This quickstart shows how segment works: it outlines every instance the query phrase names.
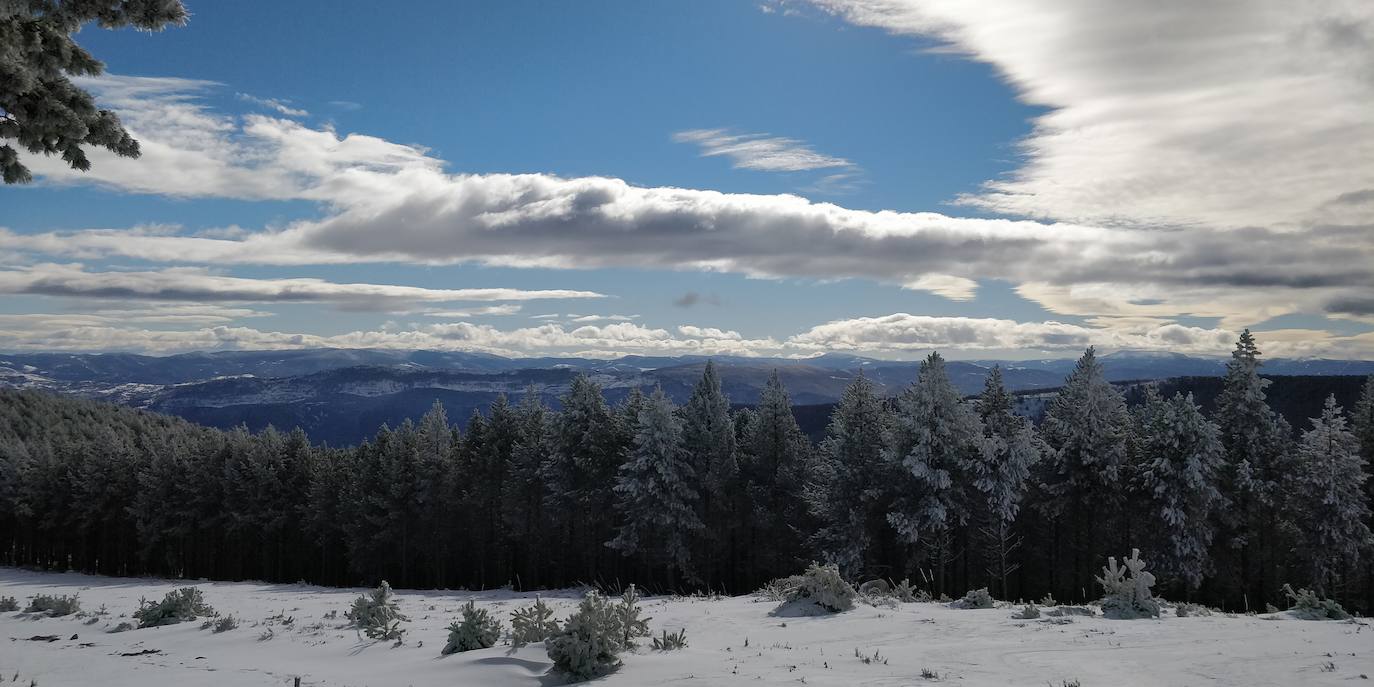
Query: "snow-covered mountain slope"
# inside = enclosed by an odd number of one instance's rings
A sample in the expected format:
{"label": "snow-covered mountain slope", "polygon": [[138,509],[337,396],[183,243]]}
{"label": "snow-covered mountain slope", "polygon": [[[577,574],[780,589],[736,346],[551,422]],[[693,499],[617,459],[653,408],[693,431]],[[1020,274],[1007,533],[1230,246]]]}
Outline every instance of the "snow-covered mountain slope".
{"label": "snow-covered mountain slope", "polygon": [[[655,652],[643,646],[626,656],[620,670],[594,685],[960,685],[964,687],[1079,684],[1083,687],[1325,685],[1366,684],[1362,677],[1374,674],[1374,646],[1367,621],[1301,621],[1286,615],[1177,617],[1169,610],[1161,620],[1133,620],[1075,617],[1069,623],[1012,619],[1013,607],[963,611],[934,603],[910,603],[891,608],[865,606],[831,617],[779,617],[770,614],[775,605],[752,597],[711,599],[654,597],[644,602],[652,631],[686,629],[689,647],[677,652]],[[345,626],[342,614],[361,590],[253,583],[197,583],[30,572],[0,567],[0,595],[24,600],[35,594],[79,594],[84,611],[107,610],[106,615],[39,619],[15,612],[0,613],[0,672],[22,684],[127,687],[172,684],[193,687],[293,684],[386,687],[440,685],[537,686],[559,684],[541,644],[515,650],[507,645],[441,657],[447,626],[470,598],[508,624],[509,612],[534,596],[509,592],[398,592],[401,609],[411,618],[403,645],[367,640]],[[185,584],[195,584],[217,611],[240,618],[239,628],[216,634],[197,622],[110,634],[144,598],[155,599]],[[575,605],[575,592],[545,593],[562,617]],[[57,636],[55,641],[29,641],[38,636]]]}

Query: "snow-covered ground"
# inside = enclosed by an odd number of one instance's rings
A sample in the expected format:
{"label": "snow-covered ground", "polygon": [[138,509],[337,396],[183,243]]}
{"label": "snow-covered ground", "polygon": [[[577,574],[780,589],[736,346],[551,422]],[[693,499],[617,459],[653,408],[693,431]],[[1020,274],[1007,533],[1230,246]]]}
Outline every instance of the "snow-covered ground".
{"label": "snow-covered ground", "polygon": [[[644,601],[654,633],[686,627],[689,648],[664,654],[643,647],[625,657],[620,671],[595,683],[609,685],[922,685],[1064,685],[1128,687],[1151,685],[1368,685],[1362,678],[1374,674],[1374,628],[1364,622],[1302,621],[1283,614],[1256,616],[1165,617],[1154,621],[1075,617],[1067,624],[1012,619],[1013,607],[965,611],[934,603],[907,603],[893,609],[867,606],[834,616],[780,617],[770,614],[776,605],[756,598],[674,599],[663,597]],[[533,593],[397,591],[402,611],[411,617],[404,645],[367,640],[345,625],[342,615],[360,591],[257,583],[194,583],[216,610],[242,619],[239,628],[218,634],[195,623],[111,633],[145,598],[156,599],[188,582],[31,572],[0,567],[0,596],[16,596],[22,607],[32,594],[79,594],[83,611],[108,614],[39,619],[19,612],[0,612],[0,680],[52,687],[72,685],[135,686],[290,685],[298,675],[305,686],[552,685],[563,681],[547,674],[550,664],[541,644],[514,650],[506,646],[441,657],[448,626],[468,598],[492,609],[508,628],[509,611],[533,598]],[[544,594],[564,616],[576,604],[576,592]],[[29,640],[42,635],[58,636],[55,642]]]}

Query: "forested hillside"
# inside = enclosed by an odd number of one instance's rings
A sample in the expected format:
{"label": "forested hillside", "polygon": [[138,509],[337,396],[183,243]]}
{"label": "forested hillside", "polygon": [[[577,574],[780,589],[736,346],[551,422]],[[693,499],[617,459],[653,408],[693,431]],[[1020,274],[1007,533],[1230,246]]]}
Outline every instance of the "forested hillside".
{"label": "forested hillside", "polygon": [[[937,354],[927,358],[913,384],[889,400],[861,375],[831,412],[822,442],[809,440],[777,375],[750,407],[731,407],[715,368],[708,363],[681,407],[660,390],[609,403],[592,377],[578,376],[552,411],[535,392],[456,422],[437,404],[418,422],[382,429],[358,447],[313,446],[302,431],[221,431],[116,405],[26,391],[0,391],[0,560],[12,564],[105,573],[354,584],[387,579],[402,587],[533,588],[631,580],[652,588],[748,590],[814,560],[835,561],[850,578],[907,578],[939,595],[987,586],[999,597],[1081,599],[1106,558],[1139,547],[1153,566],[1167,595],[1236,608],[1263,608],[1286,582],[1315,588],[1358,608],[1371,608],[1369,462],[1374,449],[1374,379],[1322,400],[1259,376],[1259,352],[1247,332],[1214,392],[1177,395],[1195,379],[1150,386],[1130,407],[1090,348],[1050,403],[1039,427],[1019,416],[997,370],[976,398],[965,400]],[[1315,420],[1289,427],[1288,406]]]}

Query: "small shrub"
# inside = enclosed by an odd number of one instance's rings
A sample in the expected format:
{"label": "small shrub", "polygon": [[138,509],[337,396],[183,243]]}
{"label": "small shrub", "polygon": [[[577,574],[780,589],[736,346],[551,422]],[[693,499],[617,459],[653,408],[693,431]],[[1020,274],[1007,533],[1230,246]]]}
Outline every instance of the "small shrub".
{"label": "small shrub", "polygon": [[1177,617],[1195,617],[1208,616],[1212,615],[1212,610],[1200,604],[1190,603],[1178,603],[1175,608],[1175,613]]}
{"label": "small shrub", "polygon": [[1091,617],[1096,614],[1091,608],[1082,606],[1058,606],[1046,612],[1046,615],[1054,617],[1063,617],[1078,616]]}
{"label": "small shrub", "polygon": [[900,582],[892,586],[892,595],[897,601],[905,603],[912,602],[926,602],[931,600],[930,594],[924,590],[917,588],[910,583],[909,579],[905,578]]}
{"label": "small shrub", "polygon": [[513,611],[511,615],[511,642],[513,646],[518,647],[547,640],[559,631],[559,622],[553,618],[553,609],[537,596],[535,603]]}
{"label": "small shrub", "polygon": [[70,615],[80,611],[80,604],[78,595],[63,596],[45,595],[40,594],[31,598],[24,612],[33,613],[42,613],[54,617]]}
{"label": "small shrub", "polygon": [[479,609],[471,599],[462,607],[462,620],[454,622],[449,626],[449,634],[447,642],[441,653],[445,655],[472,650],[488,648],[495,645],[499,641],[502,630],[500,623],[485,609]]}
{"label": "small shrub", "polygon": [[622,634],[622,641],[626,648],[634,647],[634,638],[649,636],[648,622],[649,618],[640,618],[641,608],[639,604],[640,597],[634,584],[631,584],[622,595],[620,603],[616,605],[615,610]]}
{"label": "small shrub", "polygon": [[1041,616],[1040,609],[1034,604],[1027,604],[1023,609],[1012,616],[1015,619],[1026,620],[1037,619]]}
{"label": "small shrub", "polygon": [[575,681],[587,680],[610,673],[621,664],[617,654],[626,648],[624,641],[625,634],[620,624],[620,615],[613,604],[598,592],[593,590],[588,592],[575,612],[568,618],[560,632],[546,641],[548,657],[553,660],[555,669]]}
{"label": "small shrub", "polygon": [[666,629],[662,631],[662,636],[657,638],[652,638],[652,648],[657,651],[669,651],[681,649],[687,647],[687,642],[685,638],[685,627],[676,633],[670,634]]}
{"label": "small shrub", "polygon": [[0,597],[0,612],[8,612],[17,611],[19,607],[16,598],[11,596],[12,597]]}
{"label": "small shrub", "polygon": [[345,615],[355,627],[361,630],[371,639],[399,640],[405,631],[400,627],[400,623],[409,620],[399,610],[390,584],[383,580],[377,588],[368,594],[361,595],[355,600],[351,609]]}
{"label": "small shrub", "polygon": [[1102,603],[1104,613],[1112,617],[1127,619],[1160,616],[1160,603],[1152,594],[1150,589],[1155,583],[1155,576],[1144,570],[1146,563],[1138,558],[1139,550],[1133,548],[1131,557],[1122,560],[1122,566],[1118,566],[1115,557],[1108,557],[1108,566],[1104,567],[1102,576],[1095,579],[1104,587],[1105,594]]}
{"label": "small shrub", "polygon": [[1046,607],[1052,607],[1058,605],[1058,603],[1051,594],[1048,594],[1040,600],[1038,605]]}
{"label": "small shrub", "polygon": [[829,612],[841,612],[853,609],[856,593],[853,587],[843,578],[834,564],[822,565],[813,562],[803,574],[775,580],[765,587],[766,593],[772,598],[776,598],[786,602],[809,600]]}
{"label": "small shrub", "polygon": [[140,598],[140,608],[132,615],[138,622],[139,629],[167,625],[193,620],[198,617],[214,615],[214,609],[205,603],[201,591],[193,587],[185,587],[167,593],[162,601],[155,603]]}
{"label": "small shrub", "polygon": [[237,628],[239,623],[238,619],[232,615],[225,615],[214,620],[213,627],[213,633],[220,633],[229,631]]}
{"label": "small shrub", "polygon": [[119,623],[115,628],[110,630],[110,633],[118,633],[128,631],[134,629],[134,625],[128,621]]}
{"label": "small shrub", "polygon": [[991,596],[986,587],[968,591],[962,599],[951,603],[951,607],[965,609],[987,609],[995,607],[995,601]]}
{"label": "small shrub", "polygon": [[1295,591],[1289,584],[1285,584],[1283,588],[1284,593],[1292,602],[1289,611],[1296,617],[1307,620],[1345,620],[1351,617],[1337,601],[1331,599],[1319,598],[1315,592],[1307,589],[1299,589]]}

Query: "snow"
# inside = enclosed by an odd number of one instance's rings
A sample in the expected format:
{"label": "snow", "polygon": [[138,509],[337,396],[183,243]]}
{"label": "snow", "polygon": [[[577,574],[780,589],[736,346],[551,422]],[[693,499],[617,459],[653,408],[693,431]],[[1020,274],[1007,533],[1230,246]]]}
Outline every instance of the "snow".
{"label": "snow", "polygon": [[[844,614],[806,617],[772,616],[775,604],[748,596],[716,599],[653,597],[643,602],[653,634],[685,627],[689,647],[677,652],[653,652],[645,645],[626,657],[620,670],[595,685],[692,685],[797,684],[818,685],[1058,685],[1077,679],[1084,687],[1176,685],[1338,685],[1374,673],[1374,647],[1367,622],[1301,621],[1287,615],[1176,617],[1167,609],[1162,619],[1122,620],[1076,617],[1068,624],[1010,618],[1016,607],[961,611],[938,603],[906,603],[892,609],[862,605]],[[361,590],[255,583],[223,583],[114,578],[0,568],[0,596],[16,596],[22,605],[33,593],[80,594],[83,611],[110,610],[88,626],[89,618],[34,618],[18,612],[0,613],[0,673],[42,686],[72,685],[217,687],[223,685],[290,685],[298,675],[305,686],[552,685],[562,681],[546,674],[550,664],[541,643],[516,650],[506,645],[441,657],[448,626],[469,598],[509,625],[509,612],[535,595],[508,592],[397,591],[401,608],[411,619],[403,646],[361,639],[341,617]],[[106,631],[125,620],[141,598],[160,599],[166,592],[189,583],[201,589],[210,605],[241,620],[239,628],[218,634],[200,628],[200,621],[114,634]],[[571,590],[544,594],[562,618],[576,605],[577,593]],[[58,635],[56,642],[27,641],[35,635]],[[279,614],[295,618],[290,626],[268,619]],[[921,677],[923,669],[939,674],[937,681]],[[121,656],[145,650],[158,652],[140,656]],[[270,626],[272,639],[260,639]]]}

